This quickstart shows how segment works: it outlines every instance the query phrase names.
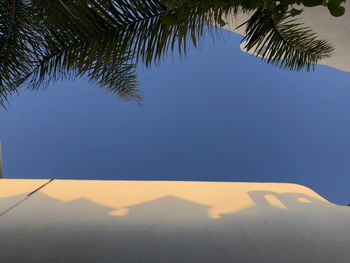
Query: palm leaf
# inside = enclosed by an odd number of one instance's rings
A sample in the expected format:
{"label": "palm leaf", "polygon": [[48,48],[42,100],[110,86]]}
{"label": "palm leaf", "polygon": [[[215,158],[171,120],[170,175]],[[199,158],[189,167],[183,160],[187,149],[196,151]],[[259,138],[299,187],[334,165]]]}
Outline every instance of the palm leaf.
{"label": "palm leaf", "polygon": [[242,41],[245,43],[245,49],[262,58],[268,63],[274,64],[282,68],[293,70],[300,70],[304,68],[310,71],[320,61],[330,56],[334,49],[327,41],[318,39],[315,33],[309,28],[303,26],[295,20],[285,16],[281,19],[274,19],[270,11],[262,9],[258,9],[244,25],[246,26],[246,35]]}
{"label": "palm leaf", "polygon": [[[189,45],[197,46],[198,42],[205,32],[215,32],[215,25],[222,25],[226,22],[221,19],[229,14],[234,15],[239,11],[245,11],[239,1],[209,1],[159,0],[76,0],[59,0],[55,1],[39,0],[26,1],[20,0],[6,0],[6,5],[0,7],[0,71],[0,92],[4,98],[25,82],[33,88],[47,87],[51,81],[66,78],[73,78],[84,75],[90,80],[124,98],[138,98],[135,68],[137,62],[141,62],[148,67],[152,64],[158,64],[167,52],[177,50],[181,55],[185,54]],[[326,41],[318,40],[312,31],[293,21],[275,20],[268,10],[258,9],[246,23],[246,48],[269,62],[285,68],[295,69],[310,68],[321,59],[328,56],[333,49]]]}
{"label": "palm leaf", "polygon": [[7,95],[15,91],[18,86],[23,82],[23,78],[31,72],[32,60],[38,56],[37,51],[42,39],[38,31],[38,27],[40,24],[36,20],[32,13],[29,5],[19,0],[3,0],[0,6],[0,104],[3,105],[7,97]]}
{"label": "palm leaf", "polygon": [[[205,26],[210,25],[204,16],[200,16],[194,12],[186,15],[181,23],[167,24],[162,20],[166,15],[171,16],[182,7],[182,3],[175,2],[171,9],[157,0],[149,1],[117,1],[84,0],[77,2],[63,2],[61,7],[55,6],[55,10],[62,10],[48,17],[47,25],[49,29],[45,36],[46,40],[41,60],[37,61],[36,65],[31,73],[31,85],[35,88],[60,78],[87,75],[90,80],[117,92],[125,97],[136,97],[136,78],[134,71],[136,62],[141,61],[147,66],[154,62],[158,62],[169,49],[174,50],[176,45],[180,53],[185,52],[187,44],[190,38],[195,46],[198,38],[203,34]],[[51,6],[46,6],[43,10],[49,11]],[[41,5],[46,4],[39,1]]]}

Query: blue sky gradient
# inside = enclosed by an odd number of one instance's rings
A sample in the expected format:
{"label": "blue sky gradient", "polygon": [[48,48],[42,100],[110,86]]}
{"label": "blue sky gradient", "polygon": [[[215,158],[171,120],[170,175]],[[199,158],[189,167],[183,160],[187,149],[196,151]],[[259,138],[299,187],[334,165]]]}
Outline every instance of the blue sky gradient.
{"label": "blue sky gradient", "polygon": [[168,58],[159,66],[148,70],[140,68],[138,77],[143,98],[142,105],[120,100],[115,95],[88,83],[84,79],[57,83],[43,92],[24,91],[11,98],[7,111],[0,110],[0,136],[3,146],[4,171],[7,178],[52,178],[101,179],[176,180],[291,182],[307,185],[334,203],[350,204],[350,75],[321,65],[313,73],[285,71],[266,64],[240,51],[239,44],[241,37],[234,34],[224,33],[224,40],[214,42],[210,39],[204,40],[202,48],[190,51],[186,58],[180,59],[175,55]]}

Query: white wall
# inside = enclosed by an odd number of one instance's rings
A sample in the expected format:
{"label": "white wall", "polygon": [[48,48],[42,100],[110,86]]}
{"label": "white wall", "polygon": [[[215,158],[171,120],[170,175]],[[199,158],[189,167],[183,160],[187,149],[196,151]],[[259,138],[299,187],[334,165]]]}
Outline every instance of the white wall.
{"label": "white wall", "polygon": [[301,262],[350,262],[350,208],[335,205],[330,203],[308,188],[293,184],[261,183],[176,182],[128,181],[81,181],[55,180],[33,193],[48,180],[21,180],[1,179],[0,184],[0,262],[158,262],[264,262],[268,263]]}

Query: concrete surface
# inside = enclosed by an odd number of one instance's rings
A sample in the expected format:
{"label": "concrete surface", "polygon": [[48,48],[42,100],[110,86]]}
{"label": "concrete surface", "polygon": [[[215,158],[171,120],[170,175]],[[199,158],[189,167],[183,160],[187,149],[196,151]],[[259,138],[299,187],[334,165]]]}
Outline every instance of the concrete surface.
{"label": "concrete surface", "polygon": [[350,262],[350,208],[332,204],[308,188],[294,184],[260,183],[184,182],[136,181],[114,181],[22,180],[0,179],[0,263],[19,262],[153,262],[247,262],[256,263],[260,262],[273,263],[304,262],[311,263]]}

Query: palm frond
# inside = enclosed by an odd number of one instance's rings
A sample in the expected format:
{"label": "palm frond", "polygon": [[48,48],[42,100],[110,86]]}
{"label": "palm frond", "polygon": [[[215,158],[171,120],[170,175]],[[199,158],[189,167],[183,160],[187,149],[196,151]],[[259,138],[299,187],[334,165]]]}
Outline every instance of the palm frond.
{"label": "palm frond", "polygon": [[[189,45],[197,46],[202,36],[207,32],[215,31],[215,25],[222,25],[227,22],[222,19],[229,14],[234,15],[251,9],[237,0],[218,1],[180,0],[61,0],[54,1],[39,0],[4,0],[5,4],[0,6],[0,104],[23,83],[29,84],[31,88],[47,87],[53,80],[83,76],[123,98],[139,98],[135,69],[138,61],[147,66],[159,63],[168,52],[176,51],[181,55],[185,54]],[[253,54],[260,56],[268,62],[286,68],[298,70],[305,67],[309,69],[320,60],[330,55],[332,48],[326,41],[318,40],[313,32],[292,20],[274,19],[270,11],[259,8],[245,24],[247,34],[244,40],[248,51],[253,49]]]}
{"label": "palm frond", "polygon": [[275,20],[270,11],[263,9],[258,9],[244,25],[246,26],[246,35],[242,41],[245,45],[246,51],[252,51],[253,54],[259,56],[268,63],[274,64],[282,68],[293,70],[300,70],[304,68],[310,71],[320,61],[330,56],[334,49],[328,41],[318,39],[315,33],[310,28],[306,27],[285,15],[282,19]]}
{"label": "palm frond", "polygon": [[[75,2],[69,1],[63,2],[61,7],[54,6],[61,11],[52,16],[47,15],[48,20],[46,24],[49,29],[45,36],[46,41],[41,59],[37,62],[31,74],[31,86],[36,88],[59,78],[83,75],[87,75],[90,80],[117,92],[128,98],[129,89],[131,97],[135,97],[136,86],[135,63],[142,61],[146,66],[159,62],[164,55],[169,49],[173,50],[177,47],[179,53],[185,52],[189,38],[195,46],[198,39],[203,33],[205,27],[210,25],[203,15],[199,16],[192,10],[190,14],[186,14],[181,22],[167,23],[164,19],[172,16],[184,5],[178,1],[174,1],[171,9],[158,0],[146,1],[118,1],[83,0]],[[51,9],[46,6],[43,10],[47,11]]]}
{"label": "palm frond", "polygon": [[0,105],[4,105],[8,94],[15,92],[17,87],[22,83],[24,77],[30,73],[32,65],[32,59],[38,56],[37,51],[42,39],[38,30],[39,23],[36,20],[29,5],[20,0],[3,0],[0,6]]}

